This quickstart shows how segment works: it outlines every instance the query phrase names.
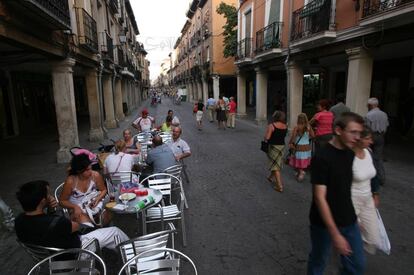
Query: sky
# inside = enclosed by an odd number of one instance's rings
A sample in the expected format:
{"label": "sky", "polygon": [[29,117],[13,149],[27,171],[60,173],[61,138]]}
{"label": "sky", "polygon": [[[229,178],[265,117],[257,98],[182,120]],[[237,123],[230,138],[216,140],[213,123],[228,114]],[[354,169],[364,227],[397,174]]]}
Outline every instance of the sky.
{"label": "sky", "polygon": [[159,74],[162,60],[168,58],[168,54],[171,52],[183,26],[186,20],[186,16],[185,14],[189,6],[190,0],[130,0],[138,27],[140,34],[137,39],[143,43],[145,48],[148,53],[146,57],[150,62],[150,76],[151,80],[155,79]]}

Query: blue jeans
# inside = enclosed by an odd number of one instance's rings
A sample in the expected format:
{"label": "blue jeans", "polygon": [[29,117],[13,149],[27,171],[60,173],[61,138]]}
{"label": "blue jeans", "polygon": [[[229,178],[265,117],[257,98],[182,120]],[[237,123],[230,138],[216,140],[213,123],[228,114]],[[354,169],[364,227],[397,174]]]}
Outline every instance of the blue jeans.
{"label": "blue jeans", "polygon": [[[357,223],[354,224],[346,227],[340,227],[338,228],[341,233],[348,242],[351,247],[352,253],[348,256],[340,255],[342,265],[340,275],[361,275],[364,273],[365,263],[365,259],[363,249],[363,245],[360,232]],[[315,225],[311,225],[310,230],[312,246],[309,256],[307,274],[310,275],[323,275],[327,263],[328,257],[331,247],[331,238],[326,228]]]}

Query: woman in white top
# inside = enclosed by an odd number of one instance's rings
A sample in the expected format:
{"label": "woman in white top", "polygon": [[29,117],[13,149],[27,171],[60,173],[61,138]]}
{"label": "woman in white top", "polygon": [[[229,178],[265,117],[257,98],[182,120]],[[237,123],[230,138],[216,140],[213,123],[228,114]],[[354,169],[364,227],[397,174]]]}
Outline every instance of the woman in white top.
{"label": "woman in white top", "polygon": [[104,174],[111,173],[119,172],[124,171],[131,171],[132,167],[134,163],[134,156],[126,153],[126,148],[127,150],[126,144],[123,140],[119,140],[115,142],[115,146],[116,152],[108,156],[105,161],[104,166]]}
{"label": "woman in white top", "polygon": [[352,199],[358,221],[361,231],[362,238],[364,242],[364,249],[371,254],[375,254],[376,250],[376,246],[379,242],[380,237],[379,232],[378,220],[373,197],[371,190],[371,179],[375,177],[376,172],[371,155],[367,148],[372,144],[372,134],[369,128],[365,127],[361,135],[360,141],[358,143],[354,148],[355,156],[353,164],[353,179],[351,191],[352,191]]}

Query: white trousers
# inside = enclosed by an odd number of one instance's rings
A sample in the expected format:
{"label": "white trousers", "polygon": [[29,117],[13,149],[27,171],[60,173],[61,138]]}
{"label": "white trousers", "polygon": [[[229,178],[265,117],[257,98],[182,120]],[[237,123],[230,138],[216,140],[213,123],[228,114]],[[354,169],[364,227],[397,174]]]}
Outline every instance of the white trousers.
{"label": "white trousers", "polygon": [[100,247],[102,248],[106,247],[106,248],[114,250],[116,249],[115,236],[118,236],[121,242],[128,240],[129,240],[128,236],[121,230],[119,228],[115,227],[105,227],[107,228],[103,228],[97,229],[87,234],[79,236],[82,243],[82,245],[94,238],[98,240]]}
{"label": "white trousers", "polygon": [[361,232],[361,235],[364,242],[364,248],[367,252],[371,254],[375,254],[376,246],[379,242],[380,238],[378,222],[374,201],[370,193],[369,195],[353,195],[352,198],[353,203],[357,217]]}

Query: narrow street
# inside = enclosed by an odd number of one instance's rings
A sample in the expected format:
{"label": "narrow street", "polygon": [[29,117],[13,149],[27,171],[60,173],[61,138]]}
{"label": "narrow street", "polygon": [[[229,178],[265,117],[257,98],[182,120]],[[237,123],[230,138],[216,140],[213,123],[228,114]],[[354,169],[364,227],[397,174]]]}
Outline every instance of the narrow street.
{"label": "narrow street", "polygon": [[[197,265],[200,274],[305,274],[309,245],[308,222],[308,213],[311,197],[311,188],[308,175],[304,183],[297,183],[290,168],[284,169],[285,192],[281,194],[273,190],[265,178],[267,161],[265,156],[258,148],[265,129],[248,120],[237,120],[236,129],[218,130],[216,123],[209,123],[205,115],[203,131],[197,131],[190,102],[174,106],[168,98],[163,98],[163,103],[155,107],[148,107],[150,114],[155,116],[158,124],[164,119],[168,109],[173,109],[176,115],[180,118],[183,128],[182,138],[188,142],[191,148],[192,156],[186,160],[190,183],[183,183],[188,198],[189,208],[185,211],[188,242],[188,246],[183,248],[181,244],[180,231],[177,235],[176,247],[191,257]],[[414,224],[414,215],[411,210],[411,199],[414,195],[412,183],[412,171],[409,162],[399,160],[390,153],[386,165],[389,179],[381,194],[381,203],[380,210],[391,241],[392,251],[390,257],[380,253],[375,256],[367,256],[367,275],[386,275],[391,274],[406,275],[413,274],[414,240],[411,235]],[[1,195],[17,214],[21,211],[14,195],[18,185],[33,179],[46,179],[55,187],[65,179],[65,165],[55,163],[55,151],[59,147],[54,133],[40,133],[39,136],[23,137],[16,140],[6,140],[1,143],[2,154],[1,161],[6,164],[1,167],[2,180],[0,187]],[[0,274],[24,274],[33,264],[30,258],[16,242],[15,233],[9,233],[2,229],[0,236]],[[123,121],[120,128],[109,131],[109,138],[119,138],[123,128],[127,127],[136,116],[132,114]],[[86,142],[87,126],[82,124],[79,128],[82,147],[97,148],[98,144]],[[325,274],[336,274],[334,259]],[[50,144],[57,145],[54,151]],[[109,270],[117,270],[113,266]]]}

